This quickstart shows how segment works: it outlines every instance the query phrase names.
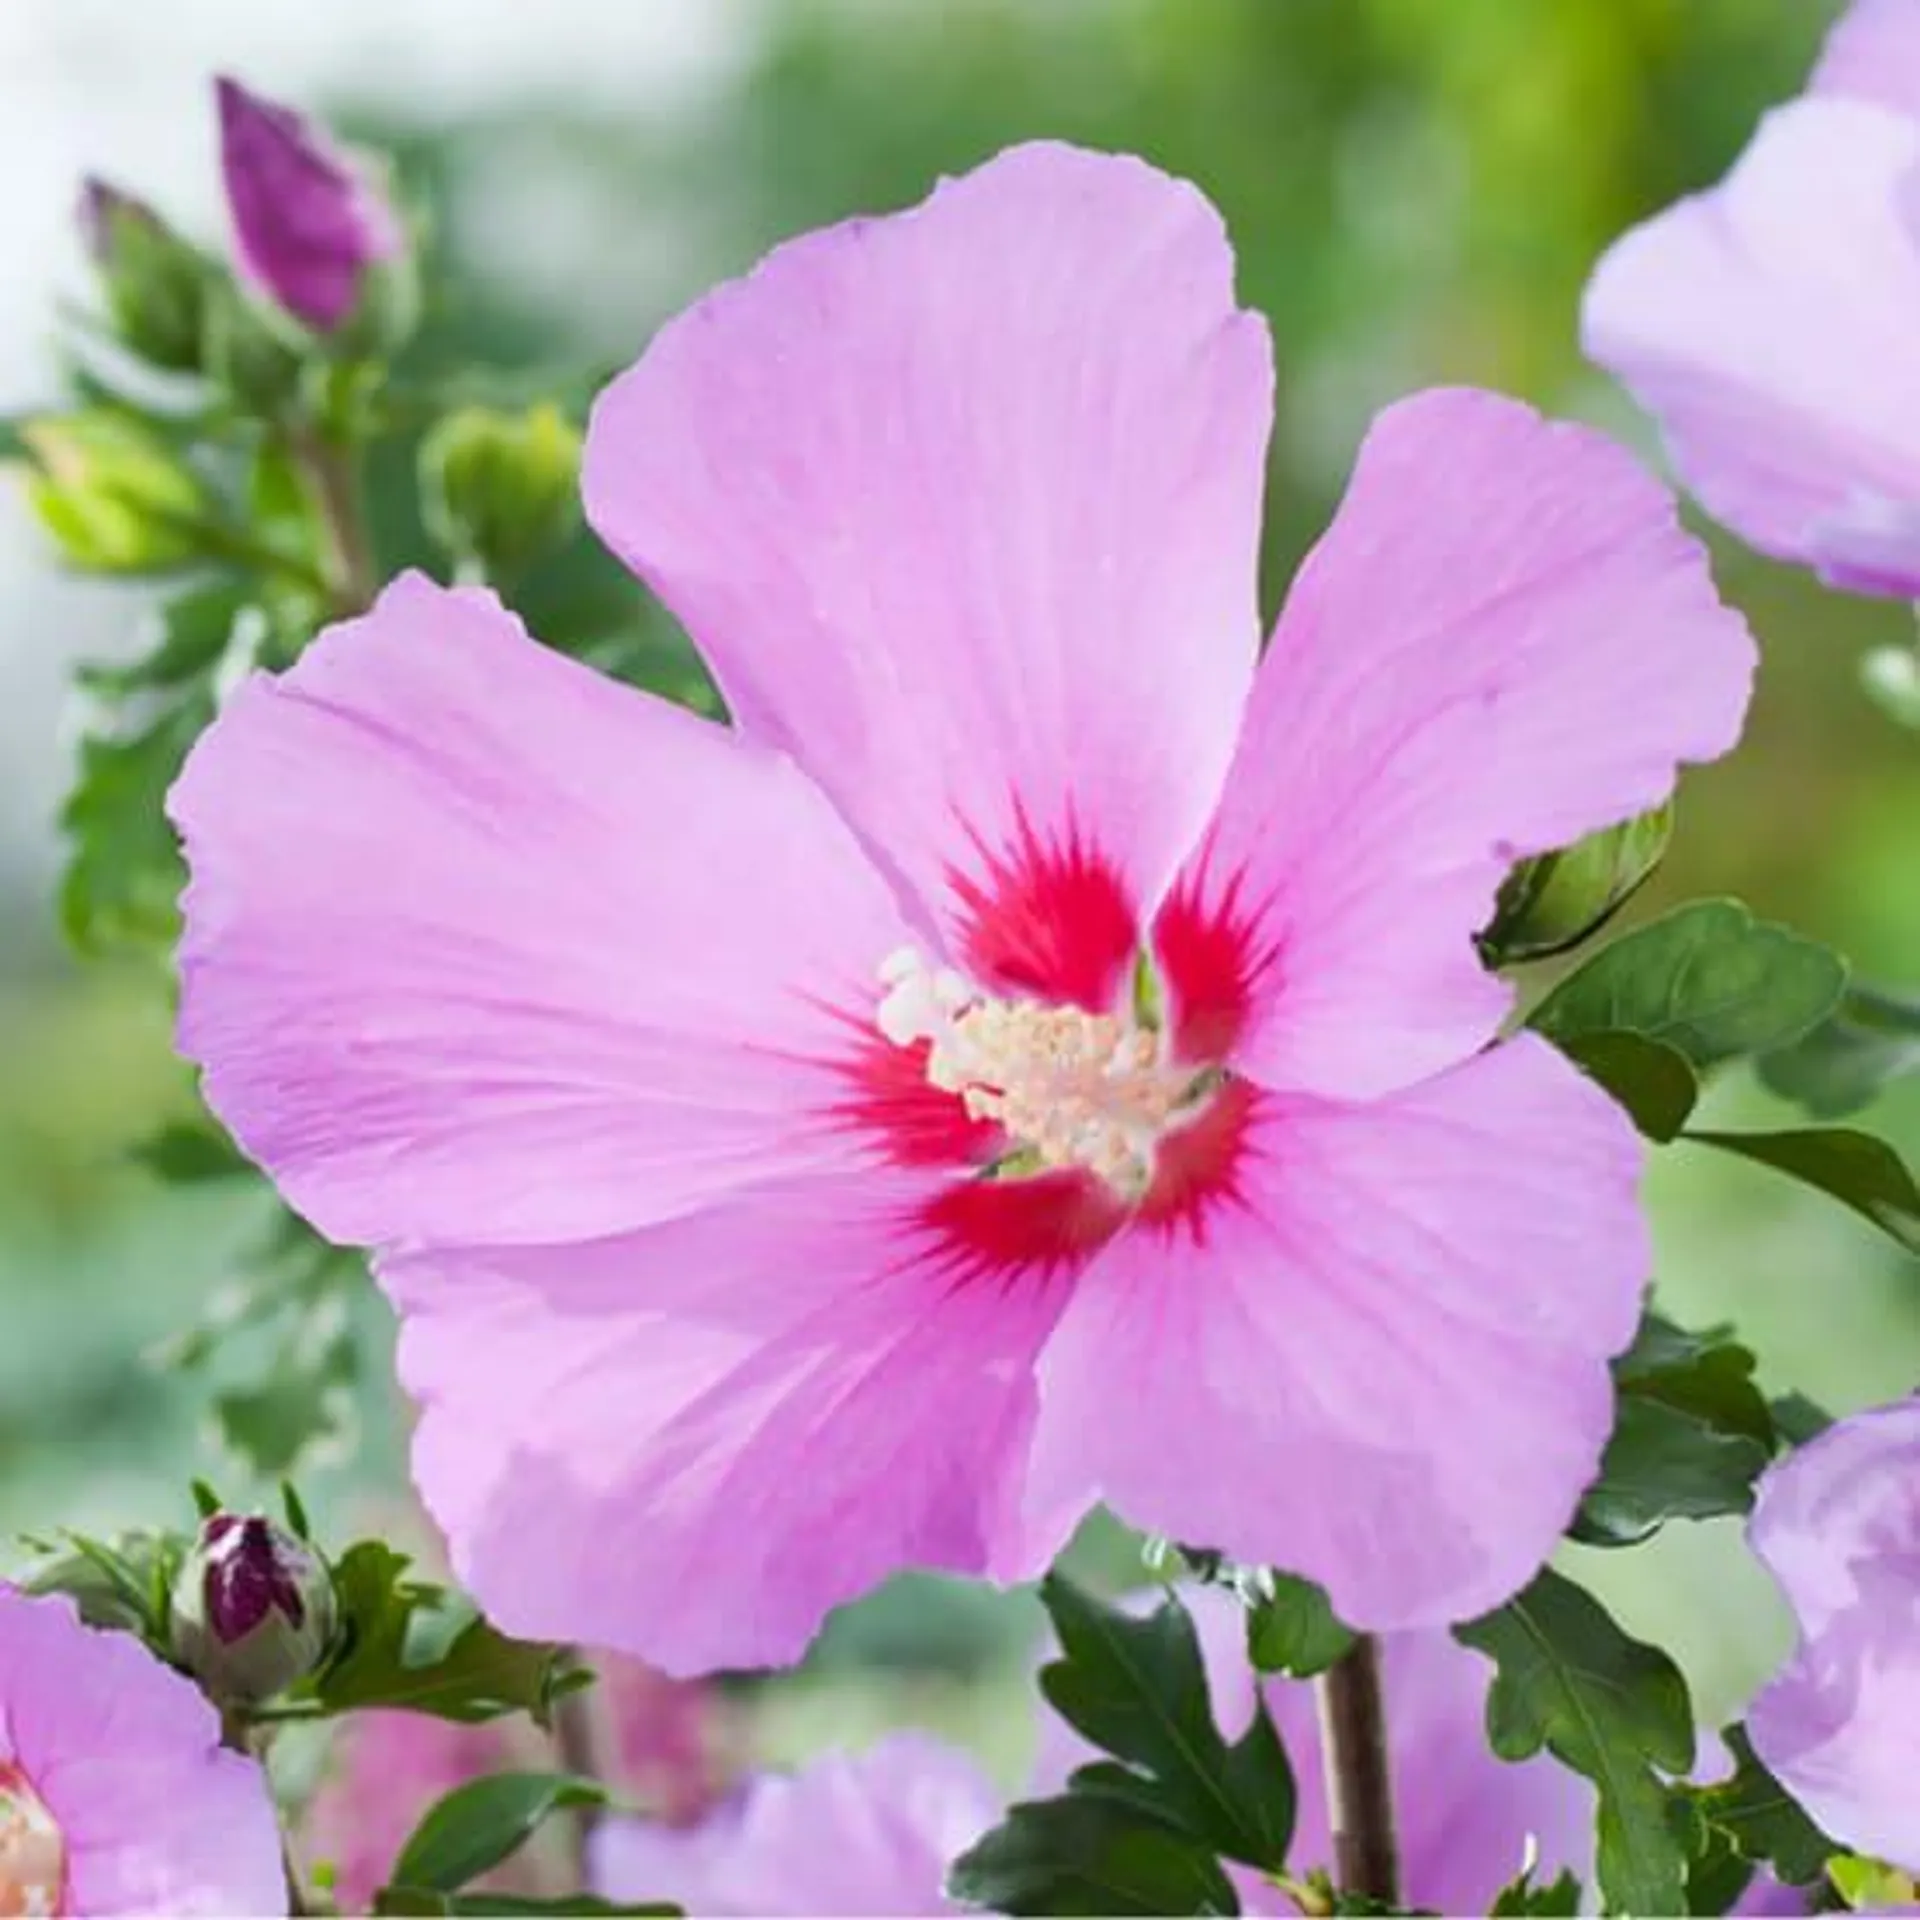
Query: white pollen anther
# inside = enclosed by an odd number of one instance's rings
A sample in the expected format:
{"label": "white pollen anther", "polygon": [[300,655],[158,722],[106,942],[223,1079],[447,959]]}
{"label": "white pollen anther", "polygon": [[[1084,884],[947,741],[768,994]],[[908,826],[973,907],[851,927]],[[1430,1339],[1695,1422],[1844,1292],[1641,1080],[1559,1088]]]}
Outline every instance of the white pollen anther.
{"label": "white pollen anther", "polygon": [[927,1042],[926,1078],[934,1087],[959,1095],[970,1118],[995,1122],[1008,1135],[1015,1152],[1045,1168],[1083,1167],[1129,1197],[1138,1197],[1151,1182],[1156,1145],[1167,1126],[1193,1104],[1194,1073],[1167,1060],[1161,1035],[1118,1015],[1091,1013],[1080,1007],[984,996],[951,969],[932,970],[918,954],[902,949],[881,963],[882,996],[875,1016],[881,1034],[898,1047]]}

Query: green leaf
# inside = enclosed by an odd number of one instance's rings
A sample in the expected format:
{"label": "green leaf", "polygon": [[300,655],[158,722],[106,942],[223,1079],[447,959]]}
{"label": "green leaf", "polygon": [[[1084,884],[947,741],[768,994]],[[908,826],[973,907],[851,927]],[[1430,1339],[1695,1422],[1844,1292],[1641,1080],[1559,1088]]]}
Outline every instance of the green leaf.
{"label": "green leaf", "polygon": [[30,1594],[62,1593],[73,1599],[84,1622],[100,1628],[133,1632],[161,1652],[167,1648],[172,1590],[188,1548],[186,1538],[171,1532],[134,1531],[103,1539],[71,1532],[63,1533],[56,1542],[34,1543],[41,1557],[19,1583]]}
{"label": "green leaf", "polygon": [[1256,1867],[1283,1868],[1294,1818],[1294,1786],[1289,1765],[1263,1705],[1247,1735],[1229,1748],[1213,1724],[1204,1667],[1192,1621],[1172,1596],[1145,1618],[1135,1618],[1094,1598],[1055,1574],[1042,1583],[1041,1594],[1058,1636],[1063,1656],[1042,1670],[1041,1689],[1063,1717],[1097,1747],[1127,1762],[1145,1778],[1142,1804],[1152,1804],[1168,1823],[1215,1849]]}
{"label": "green leaf", "polygon": [[1832,1016],[1789,1047],[1764,1057],[1757,1068],[1764,1083],[1817,1118],[1836,1118],[1868,1104],[1892,1081],[1920,1070],[1920,999],[1854,984]]}
{"label": "green leaf", "polygon": [[553,1916],[558,1920],[574,1916],[648,1916],[663,1920],[673,1920],[685,1910],[670,1903],[620,1903],[580,1891],[547,1899],[481,1892],[442,1893],[421,1887],[389,1886],[376,1893],[374,1913],[384,1916]]}
{"label": "green leaf", "polygon": [[1615,1360],[1613,1370],[1619,1389],[1692,1413],[1721,1431],[1745,1434],[1771,1448],[1777,1435],[1773,1410],[1752,1381],[1757,1358],[1725,1326],[1689,1333],[1650,1309],[1644,1316],[1632,1346]]}
{"label": "green leaf", "polygon": [[1772,1457],[1777,1437],[1768,1404],[1753,1383],[1754,1355],[1722,1328],[1692,1335],[1649,1311],[1632,1346],[1613,1366],[1620,1406],[1598,1479],[1586,1494],[1570,1532],[1591,1546],[1635,1545],[1670,1520],[1707,1518],[1749,1511],[1754,1482]]}
{"label": "green leaf", "polygon": [[524,1772],[487,1775],[464,1783],[439,1799],[415,1827],[394,1865],[391,1877],[395,1885],[447,1892],[458,1890],[511,1855],[553,1814],[566,1809],[605,1805],[608,1791],[596,1781],[562,1774]]}
{"label": "green leaf", "polygon": [[1729,1835],[1746,1859],[1768,1866],[1778,1879],[1800,1887],[1821,1880],[1829,1858],[1842,1850],[1824,1834],[1754,1755],[1743,1725],[1736,1724],[1725,1728],[1721,1737],[1736,1763],[1732,1777],[1713,1785],[1686,1790],[1703,1818]]}
{"label": "green leaf", "polygon": [[1778,1436],[1790,1447],[1804,1445],[1834,1424],[1834,1417],[1809,1397],[1794,1390],[1773,1399],[1768,1405]]}
{"label": "green leaf", "polygon": [[1355,1635],[1334,1614],[1324,1590],[1312,1582],[1289,1574],[1270,1575],[1270,1588],[1247,1613],[1247,1641],[1249,1660],[1258,1671],[1307,1678],[1327,1670],[1353,1646]]}
{"label": "green leaf", "polygon": [[438,1586],[406,1579],[407,1558],[378,1541],[363,1541],[349,1550],[333,1568],[341,1635],[333,1659],[293,1695],[318,1715],[330,1715],[366,1707],[402,1707],[456,1721],[480,1721],[517,1711],[527,1711],[544,1727],[556,1700],[588,1677],[561,1646],[509,1639],[482,1620],[467,1601]]}
{"label": "green leaf", "polygon": [[1563,1871],[1555,1880],[1538,1886],[1532,1879],[1533,1869],[1529,1868],[1497,1893],[1489,1909],[1491,1916],[1545,1916],[1557,1920],[1561,1917],[1577,1915],[1580,1910],[1581,1886],[1572,1871]]}
{"label": "green leaf", "polygon": [[177,926],[176,901],[184,874],[162,804],[188,750],[213,716],[211,697],[195,692],[128,733],[99,734],[80,741],[78,775],[60,816],[69,852],[60,895],[61,920],[71,942],[84,953],[122,942],[156,945],[170,941]]}
{"label": "green leaf", "polygon": [[317,1314],[295,1323],[267,1374],[254,1386],[229,1388],[212,1397],[212,1414],[223,1442],[259,1479],[282,1479],[308,1462],[317,1451],[337,1445],[354,1431],[357,1415],[351,1389],[358,1372],[358,1344],[352,1328],[330,1315]]}
{"label": "green leaf", "polygon": [[1754,1863],[1742,1855],[1729,1833],[1706,1818],[1692,1787],[1675,1788],[1669,1800],[1669,1816],[1682,1836],[1685,1850],[1686,1904],[1684,1911],[1691,1915],[1716,1915],[1731,1912],[1755,1876]]}
{"label": "green leaf", "polygon": [[1683,1774],[1692,1764],[1695,1739],[1686,1682],[1665,1653],[1629,1638],[1591,1596],[1549,1568],[1506,1606],[1455,1630],[1458,1640],[1491,1656],[1497,1667],[1488,1701],[1488,1734],[1494,1750],[1508,1761],[1525,1759],[1544,1748],[1594,1782],[1599,1794],[1597,1878],[1610,1908],[1643,1915],[1683,1912],[1685,1857],[1668,1817],[1668,1790],[1661,1774]]}
{"label": "green leaf", "polygon": [[1488,966],[1498,968],[1564,953],[1591,937],[1625,904],[1658,867],[1671,835],[1674,814],[1670,803],[1628,821],[1594,832],[1568,848],[1523,860],[1511,872],[1499,892],[1495,919],[1477,941]]}
{"label": "green leaf", "polygon": [[1529,1024],[1559,1045],[1599,1033],[1628,1032],[1666,1044],[1701,1071],[1730,1058],[1775,1051],[1793,1042],[1833,1011],[1846,985],[1846,968],[1836,954],[1782,927],[1759,921],[1732,899],[1691,903],[1612,942],[1549,993],[1530,1016]]}
{"label": "green leaf", "polygon": [[1003,1823],[962,1854],[948,1872],[948,1892],[957,1901],[1009,1915],[1093,1916],[1238,1914],[1236,1893],[1215,1858],[1200,1845],[1116,1799],[1072,1794],[1055,1800],[1014,1805]]}
{"label": "green leaf", "polygon": [[1820,1190],[1872,1222],[1909,1253],[1920,1253],[1920,1189],[1906,1165],[1887,1143],[1861,1131],[1844,1128],[1816,1128],[1767,1133],[1689,1132],[1685,1137],[1758,1162]]}
{"label": "green leaf", "polygon": [[169,1123],[131,1150],[131,1157],[147,1171],[168,1184],[195,1184],[256,1174],[256,1170],[223,1133],[208,1125],[190,1122]]}
{"label": "green leaf", "polygon": [[1604,1453],[1599,1478],[1586,1493],[1570,1531],[1573,1538],[1590,1545],[1613,1547],[1636,1545],[1671,1520],[1697,1520],[1745,1513],[1751,1508],[1754,1482],[1772,1457],[1769,1449],[1746,1435],[1719,1433],[1692,1415],[1656,1401],[1630,1398],[1622,1400],[1615,1427]]}
{"label": "green leaf", "polygon": [[1699,1094],[1699,1080],[1685,1055],[1665,1043],[1635,1033],[1610,1031],[1591,1034],[1565,1042],[1562,1049],[1573,1064],[1607,1091],[1622,1106],[1644,1136],[1663,1143],[1677,1137],[1693,1110]]}

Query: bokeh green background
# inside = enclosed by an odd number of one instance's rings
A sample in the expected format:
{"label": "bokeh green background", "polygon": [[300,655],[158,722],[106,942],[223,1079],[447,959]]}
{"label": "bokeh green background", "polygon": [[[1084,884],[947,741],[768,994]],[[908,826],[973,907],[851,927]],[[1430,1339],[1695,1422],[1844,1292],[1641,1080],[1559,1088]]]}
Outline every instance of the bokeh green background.
{"label": "bokeh green background", "polygon": [[[418,111],[346,96],[309,102],[399,153],[405,180],[435,214],[433,305],[422,370],[486,361],[587,392],[591,375],[633,356],[662,315],[792,230],[906,202],[1009,141],[1042,133],[1137,151],[1198,181],[1223,209],[1239,250],[1243,296],[1273,318],[1282,366],[1265,583],[1270,608],[1324,517],[1373,408],[1431,382],[1479,381],[1600,423],[1654,454],[1650,429],[1577,353],[1576,304],[1592,259],[1622,226],[1723,172],[1765,106],[1795,90],[1828,16],[1808,0],[869,0],[865,4],[749,6],[734,19],[744,43],[723,80],[677,106],[568,105],[564,90],[458,109],[434,98],[431,50],[422,50]],[[206,1309],[259,1220],[258,1206],[218,1191],[162,1190],[126,1162],[125,1149],[186,1104],[186,1081],[168,1051],[165,979],[143,966],[75,963],[59,951],[41,865],[0,870],[0,1529],[177,1516],[186,1474],[205,1471],[240,1490],[203,1421],[204,1386],[153,1369],[152,1348]],[[1920,740],[1884,719],[1857,690],[1861,652],[1908,629],[1906,608],[1844,599],[1715,538],[1719,578],[1759,631],[1766,661],[1746,746],[1685,788],[1677,845],[1647,904],[1728,891],[1842,948],[1868,978],[1920,981]],[[1679,1318],[1736,1318],[1761,1354],[1767,1381],[1847,1408],[1909,1387],[1920,1369],[1920,1274],[1853,1217],[1742,1164],[1674,1148],[1652,1176],[1664,1300]],[[1631,1621],[1675,1646],[1713,1711],[1730,1710],[1781,1643],[1781,1619],[1729,1527],[1678,1530],[1634,1555],[1579,1557]],[[841,1630],[848,1661],[884,1658],[894,1673],[993,1636],[969,1602],[929,1607],[924,1591]],[[397,1471],[382,1309],[368,1302],[369,1362],[353,1387],[369,1443],[353,1464],[317,1465],[304,1478],[323,1510],[345,1511],[358,1484]],[[640,596],[583,544],[533,590],[557,622],[640,620]],[[1920,1149],[1920,1101],[1893,1099],[1876,1121]],[[1763,1116],[1767,1097],[1739,1081],[1713,1093],[1721,1112]],[[395,560],[412,541],[397,504],[384,536]]]}

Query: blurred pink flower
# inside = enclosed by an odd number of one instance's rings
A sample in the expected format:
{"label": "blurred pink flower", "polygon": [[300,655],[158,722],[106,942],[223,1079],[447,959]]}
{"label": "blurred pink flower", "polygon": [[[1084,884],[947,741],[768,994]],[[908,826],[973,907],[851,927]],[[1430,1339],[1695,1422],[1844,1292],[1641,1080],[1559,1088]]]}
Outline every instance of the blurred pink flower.
{"label": "blurred pink flower", "polygon": [[216,80],[222,169],[241,275],[256,289],[317,332],[331,333],[354,315],[369,268],[400,253],[404,236],[393,209],[361,163],[342,153],[321,129],[292,110],[253,93],[232,78]]}
{"label": "blurred pink flower", "polygon": [[[371,1913],[375,1893],[388,1883],[394,1863],[416,1824],[444,1793],[492,1771],[550,1769],[554,1762],[524,1721],[459,1724],[407,1710],[368,1709],[343,1718],[333,1727],[325,1774],[301,1817],[298,1848],[306,1876],[325,1866],[329,1895],[345,1914]],[[523,1851],[478,1883],[486,1890],[533,1894],[558,1888],[542,1888],[536,1854]]]}
{"label": "blurred pink flower", "polygon": [[1762,1482],[1749,1530],[1750,1542],[1779,1585],[1795,1615],[1800,1640],[1784,1668],[1754,1699],[1746,1723],[1756,1754],[1836,1841],[1912,1872],[1920,1872],[1920,1512],[1920,1400],[1909,1400],[1845,1419],[1774,1466]]}
{"label": "blurred pink flower", "polygon": [[[331,1863],[333,1894],[345,1912],[368,1912],[413,1827],[442,1795],[474,1778],[502,1770],[548,1770],[565,1763],[545,1737],[520,1717],[469,1726],[407,1711],[371,1710],[345,1717],[334,1729],[326,1771],[301,1820],[301,1851],[309,1872],[319,1862]],[[686,1823],[705,1813],[721,1792],[732,1760],[727,1723],[709,1686],[667,1679],[619,1656],[591,1655],[598,1682],[577,1703],[595,1727],[595,1758],[614,1793],[672,1823]],[[567,1892],[578,1882],[574,1870],[550,1847],[535,1843],[479,1883],[492,1891],[532,1894]]]}
{"label": "blurred pink flower", "polygon": [[1839,587],[1912,598],[1920,594],[1920,221],[1920,0],[1857,0],[1833,31],[1806,95],[1766,115],[1743,157],[1720,185],[1682,201],[1620,239],[1600,263],[1585,297],[1585,347],[1660,420],[1675,465],[1709,510],[1762,551],[1808,565]]}
{"label": "blurred pink flower", "polygon": [[1235,306],[1225,233],[1201,196],[1134,160],[1039,144],[1010,151],[905,213],[803,237],[669,325],[596,407],[585,468],[593,521],[683,619],[719,680],[735,724],[713,725],[539,648],[491,597],[405,578],[281,677],[245,681],[194,753],[170,801],[190,855],[180,1041],[235,1134],[324,1233],[369,1244],[402,1320],[399,1368],[422,1408],[413,1471],[465,1581],[506,1629],[623,1647],[677,1673],[793,1659],[830,1609],[907,1565],[1021,1580],[1104,1498],[1136,1524],[1315,1577],[1354,1624],[1387,1629],[1464,1617],[1511,1594],[1559,1536],[1612,1423],[1608,1358],[1631,1337],[1649,1264],[1634,1130],[1601,1091],[1534,1037],[1493,1044],[1512,999],[1473,951],[1510,862],[1647,808],[1738,734],[1753,654],[1661,488],[1607,441],[1485,392],[1433,391],[1387,410],[1369,432],[1345,502],[1259,655],[1255,571],[1272,374],[1264,325]]}
{"label": "blurred pink flower", "polygon": [[691,1916],[921,1915],[948,1909],[942,1889],[947,1866],[999,1818],[1001,1803],[974,1761],[923,1733],[896,1733],[860,1753],[829,1752],[792,1775],[762,1774],[747,1781],[699,1826],[681,1830],[629,1820],[604,1822],[592,1842],[592,1885],[615,1900],[675,1902]]}
{"label": "blurred pink flower", "polygon": [[192,1683],[160,1662],[133,1636],[85,1627],[65,1596],[30,1597],[0,1585],[0,1915],[258,1915],[287,1910],[278,1821],[258,1763],[221,1747],[218,1715]]}

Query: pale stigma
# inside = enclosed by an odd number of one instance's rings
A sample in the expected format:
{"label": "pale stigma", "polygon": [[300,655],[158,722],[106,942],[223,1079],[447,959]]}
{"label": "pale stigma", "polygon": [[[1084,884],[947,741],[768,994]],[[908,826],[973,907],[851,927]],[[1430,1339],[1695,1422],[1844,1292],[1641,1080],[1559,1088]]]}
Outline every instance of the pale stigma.
{"label": "pale stigma", "polygon": [[886,990],[875,1016],[882,1035],[899,1047],[927,1041],[926,1075],[931,1085],[959,1095],[970,1118],[1000,1125],[1013,1144],[1008,1172],[1083,1167],[1132,1199],[1151,1183],[1156,1145],[1168,1124],[1190,1107],[1199,1088],[1192,1070],[1169,1062],[1163,1034],[1127,1015],[1091,1013],[1078,1006],[984,995],[953,970],[929,968],[919,953],[904,948],[888,957],[879,971]]}

